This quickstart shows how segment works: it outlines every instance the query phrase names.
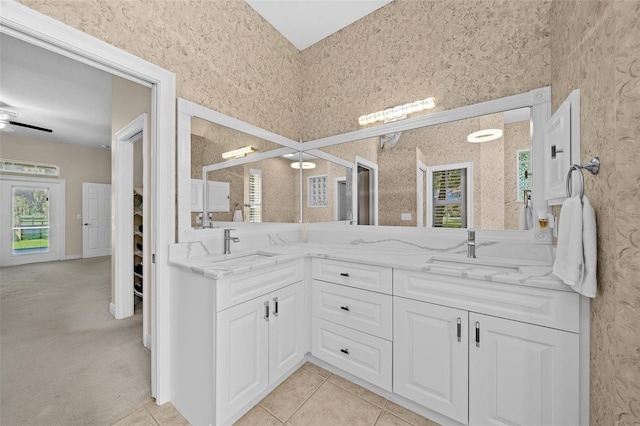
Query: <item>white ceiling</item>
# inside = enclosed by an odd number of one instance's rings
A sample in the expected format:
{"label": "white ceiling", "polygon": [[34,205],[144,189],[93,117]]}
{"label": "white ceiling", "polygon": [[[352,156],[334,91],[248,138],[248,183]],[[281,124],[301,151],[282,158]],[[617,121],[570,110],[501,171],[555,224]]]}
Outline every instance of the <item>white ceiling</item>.
{"label": "white ceiling", "polygon": [[14,135],[98,148],[102,145],[110,146],[111,134],[111,99],[112,75],[105,72],[12,37],[2,34],[0,38],[0,109],[17,113],[18,117],[10,120],[51,129],[50,133],[9,125],[0,132],[10,132]]}
{"label": "white ceiling", "polygon": [[245,0],[249,5],[274,27],[297,48],[301,51],[378,9],[391,2],[393,0]]}

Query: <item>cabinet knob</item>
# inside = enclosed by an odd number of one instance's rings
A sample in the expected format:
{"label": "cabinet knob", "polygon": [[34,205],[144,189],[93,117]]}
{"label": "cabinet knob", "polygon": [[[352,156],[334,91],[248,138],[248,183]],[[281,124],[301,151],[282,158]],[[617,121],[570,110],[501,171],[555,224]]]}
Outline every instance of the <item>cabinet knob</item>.
{"label": "cabinet knob", "polygon": [[350,311],[350,307],[347,305],[343,305],[345,306],[340,306],[340,309],[347,311]]}
{"label": "cabinet knob", "polygon": [[264,304],[265,308],[265,312],[264,319],[267,321],[269,321],[269,301],[265,301]]}
{"label": "cabinet knob", "polygon": [[341,352],[347,355],[349,355],[349,349],[345,349],[347,348],[343,349],[340,349]]}
{"label": "cabinet knob", "polygon": [[273,312],[274,316],[278,317],[278,297],[274,297],[273,299],[274,303],[274,308]]}
{"label": "cabinet knob", "polygon": [[347,273],[340,273],[341,276],[345,277],[349,277],[349,274]]}
{"label": "cabinet knob", "polygon": [[457,341],[460,342],[461,342],[461,318],[457,318]]}
{"label": "cabinet knob", "polygon": [[475,332],[476,336],[475,337],[476,347],[480,347],[480,323],[478,322],[476,322],[475,328]]}

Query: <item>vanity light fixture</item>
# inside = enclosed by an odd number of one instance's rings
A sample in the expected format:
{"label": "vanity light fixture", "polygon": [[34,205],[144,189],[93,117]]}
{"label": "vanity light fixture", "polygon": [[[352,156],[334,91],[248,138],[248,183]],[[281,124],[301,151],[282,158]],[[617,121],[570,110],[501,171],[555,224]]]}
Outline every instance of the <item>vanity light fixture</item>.
{"label": "vanity light fixture", "polygon": [[238,158],[244,157],[245,156],[250,153],[254,152],[256,149],[252,146],[247,146],[245,147],[223,153],[222,156],[223,159]]}
{"label": "vanity light fixture", "polygon": [[291,163],[291,167],[295,169],[301,169],[299,168],[306,169],[314,169],[316,166],[316,164],[312,162],[303,162],[301,163],[297,161]]}
{"label": "vanity light fixture", "polygon": [[431,97],[423,100],[419,100],[412,103],[407,103],[388,108],[382,111],[380,111],[366,115],[360,116],[358,120],[360,125],[372,124],[381,121],[386,123],[405,118],[410,114],[433,108],[435,107],[435,97]]}
{"label": "vanity light fixture", "polygon": [[467,141],[471,143],[477,143],[486,142],[498,139],[502,137],[503,133],[501,129],[485,129],[478,131],[474,132],[468,135]]}

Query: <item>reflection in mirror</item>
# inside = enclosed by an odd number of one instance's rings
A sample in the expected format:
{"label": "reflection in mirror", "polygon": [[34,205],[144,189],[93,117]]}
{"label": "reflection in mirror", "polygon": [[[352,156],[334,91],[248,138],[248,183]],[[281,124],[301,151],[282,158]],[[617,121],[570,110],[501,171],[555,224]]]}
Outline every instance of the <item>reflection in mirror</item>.
{"label": "reflection in mirror", "polygon": [[337,221],[350,223],[352,217],[351,204],[351,169],[340,164],[313,156],[305,153],[303,159],[302,180],[301,184],[302,190],[302,209],[304,222],[326,222]]}
{"label": "reflection in mirror", "polygon": [[[377,215],[378,224],[389,226],[471,227],[486,229],[522,229],[520,219],[524,204],[524,190],[531,190],[530,121],[529,107],[518,110],[488,115],[431,126],[324,148],[323,151],[354,163],[358,157],[364,162],[376,164],[378,171],[378,208],[371,213]],[[360,224],[370,223],[372,219],[364,217],[359,213],[366,204],[367,185],[356,183],[356,215]],[[474,143],[467,140],[469,134],[488,129],[498,129],[503,133],[497,139]]]}
{"label": "reflection in mirror", "polygon": [[[192,181],[191,226],[195,228],[206,226],[216,226],[215,222],[294,222],[298,214],[297,191],[298,181],[298,172],[290,166],[291,160],[279,156],[207,172],[207,189],[202,189],[202,167],[230,161],[234,158],[223,159],[223,153],[247,147],[253,148],[247,157],[281,148],[281,145],[208,121],[191,117],[191,175]],[[202,218],[204,198],[206,201],[207,218]]]}

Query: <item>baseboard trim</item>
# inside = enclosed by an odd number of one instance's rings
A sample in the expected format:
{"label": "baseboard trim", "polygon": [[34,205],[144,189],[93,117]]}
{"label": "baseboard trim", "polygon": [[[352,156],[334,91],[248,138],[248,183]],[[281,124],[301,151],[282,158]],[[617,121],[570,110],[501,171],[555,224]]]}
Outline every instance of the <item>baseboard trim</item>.
{"label": "baseboard trim", "polygon": [[114,303],[110,303],[109,307],[109,311],[111,315],[115,318],[115,312],[116,310],[115,305]]}
{"label": "baseboard trim", "polygon": [[70,255],[66,255],[64,256],[64,260],[69,260],[80,259],[82,258],[82,254],[74,254]]}

